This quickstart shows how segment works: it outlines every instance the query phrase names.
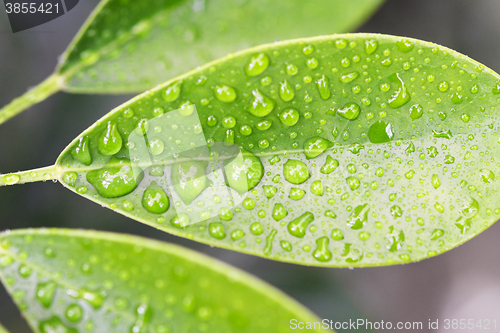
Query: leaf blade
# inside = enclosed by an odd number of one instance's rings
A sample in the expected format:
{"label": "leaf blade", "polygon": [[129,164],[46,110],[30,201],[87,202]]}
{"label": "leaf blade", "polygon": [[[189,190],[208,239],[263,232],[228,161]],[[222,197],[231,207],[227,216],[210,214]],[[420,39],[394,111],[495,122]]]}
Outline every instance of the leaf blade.
{"label": "leaf blade", "polygon": [[[495,107],[498,75],[477,62],[449,49],[431,43],[392,36],[368,34],[352,34],[289,41],[250,49],[201,67],[133,99],[105,116],[67,147],[56,163],[60,173],[75,172],[76,182],[64,185],[87,198],[129,217],[164,231],[212,245],[278,260],[306,265],[337,267],[389,265],[417,261],[442,253],[469,240],[494,223],[498,212],[492,191],[496,191],[497,167],[492,156],[488,163],[483,157],[497,151],[495,117],[487,108]],[[125,143],[117,157],[135,160],[144,170],[139,186],[122,197],[103,199],[86,177],[89,168],[74,160],[71,153],[80,137],[88,135],[95,167],[111,176],[111,166],[103,167],[110,159],[98,152],[97,143],[109,121],[118,123]],[[219,166],[204,169],[208,179],[190,183],[180,171],[172,178],[172,165],[177,159],[189,162],[198,171],[211,161],[213,152],[222,156]],[[149,185],[160,185],[169,199],[169,210],[163,214],[150,213],[140,199]],[[261,74],[247,77],[246,66],[260,53],[266,53],[270,60]],[[249,177],[240,177],[243,166]],[[320,90],[329,88],[330,96]],[[181,190],[180,184],[190,185]]]}
{"label": "leaf blade", "polygon": [[0,333],[9,333],[4,327],[0,324]]}
{"label": "leaf blade", "polygon": [[[100,3],[84,25],[64,55],[57,71],[67,79],[64,89],[67,91],[85,93],[124,93],[141,92],[195,67],[241,49],[278,40],[351,31],[382,4],[383,0],[359,0],[354,2],[318,0],[307,2],[296,0],[284,2],[276,2],[265,0],[251,0],[243,4],[220,0],[208,2],[202,1],[178,1],[174,2],[161,0],[147,3],[130,3],[124,8],[119,0],[109,0]],[[89,30],[96,32],[108,31],[106,37],[100,38],[96,33],[88,34]],[[116,52],[118,48],[123,48],[135,44],[131,51]],[[122,71],[120,79],[110,71],[111,67],[115,72]],[[128,17],[127,21],[122,22],[116,17]],[[164,49],[165,45],[175,45],[175,48]],[[80,77],[94,76],[88,81]],[[74,77],[77,72],[80,78]]]}
{"label": "leaf blade", "polygon": [[[195,330],[205,328],[253,331],[257,329],[271,332],[288,330],[290,318],[297,316],[306,320],[318,320],[307,310],[267,284],[232,267],[179,246],[144,239],[137,237],[100,232],[52,229],[48,230],[21,230],[1,235],[2,267],[0,271],[0,277],[23,311],[35,332],[44,331],[44,327],[83,331],[84,327],[95,327],[103,331],[109,330],[127,331],[133,328],[138,331],[151,329],[164,330],[189,326]],[[257,300],[267,312],[274,312],[277,320],[264,329],[265,321],[256,320],[267,316],[264,312],[258,314],[240,306]],[[236,306],[227,302],[228,298],[240,303]]]}

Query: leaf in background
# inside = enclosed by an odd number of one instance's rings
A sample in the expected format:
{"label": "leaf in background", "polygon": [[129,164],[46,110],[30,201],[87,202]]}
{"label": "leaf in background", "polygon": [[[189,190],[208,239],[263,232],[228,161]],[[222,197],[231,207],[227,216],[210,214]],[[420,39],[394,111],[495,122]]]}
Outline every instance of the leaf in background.
{"label": "leaf in background", "polygon": [[115,211],[164,231],[212,245],[292,263],[338,267],[390,265],[420,260],[449,250],[475,236],[495,222],[500,214],[500,206],[496,194],[499,189],[499,127],[495,111],[499,104],[500,88],[499,76],[482,65],[454,51],[431,43],[391,36],[367,34],[352,34],[291,41],[263,46],[245,51],[200,68],[141,95],[114,110],[83,133],[61,154],[53,168],[4,176],[3,181],[8,184],[58,178],[69,189]]}
{"label": "leaf in background", "polygon": [[188,332],[290,332],[290,319],[307,322],[321,321],[308,310],[276,289],[242,271],[200,254],[179,246],[131,236],[91,231],[53,229],[16,230],[0,235],[0,278],[35,332],[47,333],[56,332]]}
{"label": "leaf in background", "polygon": [[92,13],[63,56],[54,74],[32,90],[0,110],[0,124],[28,107],[43,100],[59,90],[82,93],[122,93],[141,92],[209,61],[248,47],[279,40],[351,31],[380,6],[383,0],[357,0],[353,1],[331,0],[288,0],[284,1],[266,0],[161,0],[143,1],[103,0]]}
{"label": "leaf in background", "polygon": [[4,327],[0,324],[0,333],[9,333]]}

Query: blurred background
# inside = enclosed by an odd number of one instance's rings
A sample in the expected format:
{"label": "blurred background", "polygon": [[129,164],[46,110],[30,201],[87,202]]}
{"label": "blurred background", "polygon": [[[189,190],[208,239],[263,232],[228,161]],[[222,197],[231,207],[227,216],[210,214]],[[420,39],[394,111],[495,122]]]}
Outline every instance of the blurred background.
{"label": "blurred background", "polygon": [[[172,236],[114,213],[68,191],[58,184],[47,182],[0,188],[0,230],[33,227],[57,227],[95,229],[140,235],[183,245],[220,259],[255,275],[282,290],[308,307],[320,317],[340,321],[362,318],[374,321],[422,321],[425,328],[418,332],[427,332],[427,321],[450,319],[496,319],[498,329],[490,332],[500,332],[500,224],[495,225],[471,241],[450,252],[425,261],[401,266],[357,269],[335,269],[313,268],[275,262],[264,259],[215,248]],[[500,0],[389,0],[358,31],[403,35],[441,44],[467,55],[498,72],[500,68]],[[29,169],[53,164],[59,153],[73,138],[112,108],[129,99],[132,96],[99,96],[59,93],[0,126],[0,173]],[[56,65],[57,58],[65,49],[98,0],[81,1],[75,10],[47,24],[13,35],[4,10],[0,9],[0,106],[6,104],[49,75]],[[4,289],[0,285],[0,321],[14,333],[31,332]],[[485,332],[484,328],[477,328],[466,332]],[[452,330],[439,329],[431,332],[448,332]]]}

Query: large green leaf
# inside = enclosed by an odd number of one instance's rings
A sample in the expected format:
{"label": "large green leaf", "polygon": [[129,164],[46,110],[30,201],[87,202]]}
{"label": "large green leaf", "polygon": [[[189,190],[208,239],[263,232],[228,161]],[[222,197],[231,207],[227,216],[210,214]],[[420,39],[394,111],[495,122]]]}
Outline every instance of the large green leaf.
{"label": "large green leaf", "polygon": [[[51,229],[43,230],[19,230],[0,235],[0,278],[35,332],[52,333],[100,332],[104,333],[119,332],[147,333],[152,332],[290,332],[291,319],[299,322],[317,322],[321,321],[301,305],[267,284],[237,269],[183,247],[130,236],[91,231]],[[327,331],[317,328],[316,332]]]}
{"label": "large green leaf", "polygon": [[45,170],[8,175],[3,180],[8,184],[56,178],[74,192],[127,216],[167,232],[217,246],[279,260],[307,265],[340,266],[371,266],[404,263],[424,259],[449,250],[473,237],[494,223],[500,214],[500,206],[496,195],[500,189],[498,155],[500,151],[496,109],[499,105],[500,87],[498,75],[476,62],[451,50],[431,43],[391,36],[367,34],[352,34],[291,41],[254,48],[217,61],[180,77],[135,98],[114,110],[83,133],[60,155],[55,166]]}
{"label": "large green leaf", "polygon": [[162,0],[139,1],[118,0],[102,0],[63,55],[55,73],[37,87],[0,110],[0,124],[31,105],[44,99],[59,90],[83,93],[120,93],[141,92],[207,62],[232,52],[256,45],[285,39],[343,32],[349,31],[357,26],[379,6],[383,0],[356,0],[352,1],[332,0]]}

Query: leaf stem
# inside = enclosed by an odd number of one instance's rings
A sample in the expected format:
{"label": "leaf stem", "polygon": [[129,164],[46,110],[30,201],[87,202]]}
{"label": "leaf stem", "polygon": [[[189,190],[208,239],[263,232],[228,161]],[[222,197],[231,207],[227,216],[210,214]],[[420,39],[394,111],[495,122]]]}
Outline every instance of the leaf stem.
{"label": "leaf stem", "polygon": [[55,72],[39,84],[26,92],[26,93],[16,98],[2,108],[0,110],[0,125],[23,111],[33,105],[44,100],[55,93],[61,90],[62,84],[62,77]]}
{"label": "leaf stem", "polygon": [[0,186],[4,186],[11,185],[28,183],[33,182],[52,180],[59,178],[59,173],[56,166],[54,165],[51,166],[35,169],[13,173],[3,174],[0,175]]}

